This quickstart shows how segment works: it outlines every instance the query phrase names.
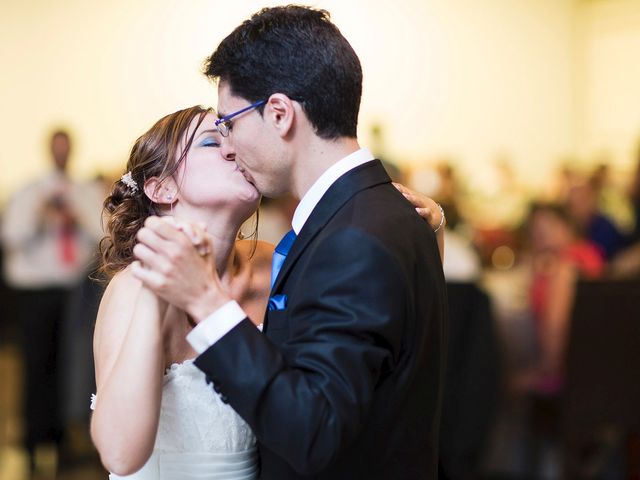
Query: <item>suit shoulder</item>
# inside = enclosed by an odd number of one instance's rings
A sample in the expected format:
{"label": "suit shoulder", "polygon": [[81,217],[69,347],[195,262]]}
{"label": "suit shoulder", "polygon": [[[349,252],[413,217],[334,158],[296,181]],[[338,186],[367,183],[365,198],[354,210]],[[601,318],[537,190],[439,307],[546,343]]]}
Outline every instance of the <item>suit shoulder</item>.
{"label": "suit shoulder", "polygon": [[338,212],[338,219],[352,225],[361,227],[372,233],[388,234],[412,231],[416,234],[428,234],[426,223],[417,213],[414,208],[395,187],[390,184],[383,184],[357,193],[352,199],[344,205],[342,211]]}

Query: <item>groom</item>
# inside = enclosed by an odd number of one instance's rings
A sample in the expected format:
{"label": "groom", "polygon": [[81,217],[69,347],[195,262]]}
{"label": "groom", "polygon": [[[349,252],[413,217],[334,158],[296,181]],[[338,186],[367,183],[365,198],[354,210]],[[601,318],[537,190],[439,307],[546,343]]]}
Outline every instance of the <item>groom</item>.
{"label": "groom", "polygon": [[[236,163],[248,180],[266,197],[291,193],[301,200],[292,221],[292,231],[275,250],[272,295],[261,334],[215,278],[196,292],[175,280],[184,264],[174,259],[192,254],[184,242],[167,246],[164,222],[149,221],[146,225],[162,240],[148,246],[166,258],[172,268],[151,272],[164,286],[156,292],[187,311],[197,324],[187,338],[199,354],[195,364],[206,373],[217,392],[247,421],[257,436],[261,457],[261,478],[278,480],[303,478],[336,479],[437,479],[438,435],[446,334],[445,286],[435,236],[391,183],[380,162],[357,144],[356,131],[363,76],[357,55],[324,11],[295,6],[264,9],[235,29],[208,59],[206,74],[219,82],[218,124],[225,158]],[[210,271],[187,272],[194,278],[207,279]]]}

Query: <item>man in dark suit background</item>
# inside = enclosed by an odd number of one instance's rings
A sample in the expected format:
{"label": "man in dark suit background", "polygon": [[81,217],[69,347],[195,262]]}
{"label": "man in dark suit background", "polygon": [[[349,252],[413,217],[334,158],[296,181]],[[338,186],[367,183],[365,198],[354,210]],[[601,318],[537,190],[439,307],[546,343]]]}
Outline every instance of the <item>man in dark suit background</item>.
{"label": "man in dark suit background", "polygon": [[[351,46],[330,21],[327,12],[304,7],[290,6],[265,9],[235,29],[208,59],[206,74],[219,82],[218,123],[225,159],[235,161],[246,177],[266,197],[291,193],[301,201],[294,215],[292,232],[275,251],[283,264],[274,271],[274,284],[262,334],[257,330],[214,275],[199,291],[178,281],[181,264],[173,262],[171,271],[153,273],[163,275],[162,288],[156,292],[187,312],[197,324],[187,338],[199,354],[195,364],[205,372],[223,398],[250,424],[258,439],[261,458],[261,478],[382,479],[437,479],[439,417],[443,383],[446,331],[446,297],[444,280],[435,235],[394,187],[380,162],[357,144],[356,132],[362,85],[361,65]],[[168,224],[159,222],[146,226],[161,238]],[[192,277],[207,279],[211,272],[188,272]],[[162,247],[150,245],[161,256]]]}

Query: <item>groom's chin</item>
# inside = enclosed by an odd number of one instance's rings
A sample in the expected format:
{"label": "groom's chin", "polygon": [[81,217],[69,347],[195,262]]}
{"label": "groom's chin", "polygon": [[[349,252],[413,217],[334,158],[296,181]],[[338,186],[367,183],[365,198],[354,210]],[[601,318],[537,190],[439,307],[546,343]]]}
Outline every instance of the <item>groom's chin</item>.
{"label": "groom's chin", "polygon": [[275,199],[287,196],[291,194],[290,188],[278,188],[278,186],[270,185],[266,186],[258,186],[256,187],[260,194],[265,197],[271,199]]}

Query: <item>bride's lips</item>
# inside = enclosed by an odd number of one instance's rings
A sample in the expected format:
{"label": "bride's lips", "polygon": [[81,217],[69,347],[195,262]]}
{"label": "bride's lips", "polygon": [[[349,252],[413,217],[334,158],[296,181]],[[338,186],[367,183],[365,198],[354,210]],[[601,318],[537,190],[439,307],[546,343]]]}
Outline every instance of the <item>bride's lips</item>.
{"label": "bride's lips", "polygon": [[253,180],[249,174],[245,169],[241,167],[236,163],[236,170],[239,171],[240,171],[247,181],[255,187],[254,181]]}

